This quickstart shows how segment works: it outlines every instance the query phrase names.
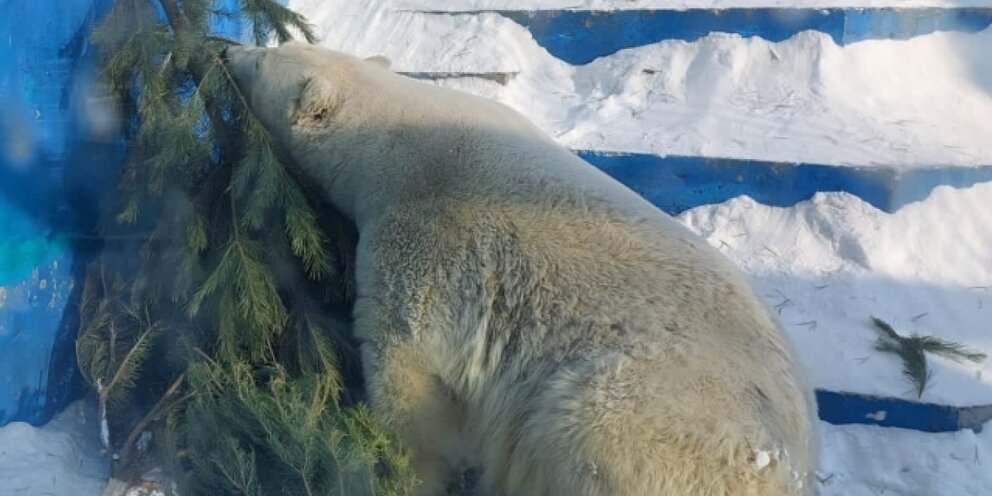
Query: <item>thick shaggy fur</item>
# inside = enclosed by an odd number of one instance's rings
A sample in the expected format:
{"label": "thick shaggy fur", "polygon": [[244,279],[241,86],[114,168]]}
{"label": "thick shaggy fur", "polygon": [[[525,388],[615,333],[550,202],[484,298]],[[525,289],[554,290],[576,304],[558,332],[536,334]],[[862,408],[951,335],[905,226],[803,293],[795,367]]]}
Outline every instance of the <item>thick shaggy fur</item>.
{"label": "thick shaggy fur", "polygon": [[634,193],[551,141],[519,114],[495,102],[413,81],[387,71],[380,60],[365,61],[324,49],[293,43],[276,48],[231,48],[225,57],[256,115],[291,154],[298,167],[358,226],[356,331],[360,339],[372,406],[410,448],[423,495],[440,495],[452,468],[467,461],[482,466],[481,490],[488,495],[513,496],[768,496],[809,494],[815,451],[811,422],[813,410],[779,328],[742,276],[721,254]]}

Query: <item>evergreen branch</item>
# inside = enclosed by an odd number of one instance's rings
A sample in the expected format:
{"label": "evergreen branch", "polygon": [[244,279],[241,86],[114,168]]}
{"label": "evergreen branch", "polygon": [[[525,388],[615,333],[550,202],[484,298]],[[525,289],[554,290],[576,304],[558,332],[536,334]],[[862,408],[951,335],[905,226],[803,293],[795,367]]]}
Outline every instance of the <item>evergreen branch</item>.
{"label": "evergreen branch", "polygon": [[234,250],[234,244],[230,243],[213,271],[196,292],[191,296],[187,305],[187,315],[191,317],[196,317],[199,313],[202,306],[205,300],[215,293],[222,283],[226,284],[230,279],[234,269],[232,254]]}
{"label": "evergreen branch", "polygon": [[892,327],[891,325],[879,318],[872,316],[871,318],[877,329],[882,332],[884,336],[890,338],[894,340],[899,341],[901,338]]}
{"label": "evergreen branch", "polygon": [[177,393],[185,380],[185,374],[180,374],[170,385],[156,403],[142,418],[132,429],[130,433],[124,442],[119,458],[119,464],[125,466],[129,464],[133,448],[141,434],[151,422],[157,419],[167,407],[167,400]]}
{"label": "evergreen branch", "polygon": [[186,16],[174,0],[157,0],[166,15],[169,23],[172,27],[174,32],[182,31],[186,28],[187,22]]}
{"label": "evergreen branch", "polygon": [[276,333],[285,325],[287,318],[287,313],[270,274],[264,267],[257,257],[255,248],[247,241],[234,242],[233,251],[236,255],[237,270],[234,283],[237,296],[239,309],[251,327],[267,333]]}
{"label": "evergreen branch", "polygon": [[980,362],[986,358],[985,354],[971,350],[959,343],[930,336],[913,335],[908,337],[901,336],[886,322],[876,317],[871,318],[880,335],[876,343],[877,350],[898,355],[903,363],[903,374],[914,387],[917,397],[921,397],[932,376],[932,372],[928,366],[925,353],[931,353],[943,356],[957,361],[963,358],[975,362]]}
{"label": "evergreen branch", "polygon": [[[110,426],[106,432],[128,433],[113,471],[117,474],[136,462],[135,444],[139,436],[164,418],[167,434],[155,439],[169,453],[184,494],[346,494],[352,480],[376,494],[402,494],[382,488],[403,486],[401,472],[389,468],[404,458],[368,437],[386,436],[379,426],[355,424],[349,435],[338,401],[343,386],[337,359],[346,324],[330,318],[327,308],[312,296],[318,279],[336,305],[350,301],[350,245],[355,240],[347,224],[333,216],[325,226],[304,190],[306,185],[281,159],[277,143],[255,116],[218,52],[235,42],[208,34],[212,0],[119,0],[94,35],[103,49],[103,75],[137,124],[126,134],[132,144],[118,183],[123,199],[117,220],[142,232],[143,248],[135,252],[126,240],[116,253],[140,253],[137,263],[128,258],[112,282],[95,273],[80,305],[82,323],[76,349],[83,374],[100,395],[101,416]],[[251,21],[258,44],[273,37],[286,42],[294,29],[312,42],[312,28],[297,14],[271,0],[240,0],[244,16]],[[177,344],[182,355],[169,377],[178,377],[139,419],[123,401],[137,380],[146,380],[157,394],[166,357],[144,371],[145,362],[166,355]],[[123,228],[119,225],[107,227],[111,240]],[[179,393],[184,369],[189,393]],[[343,234],[329,237],[326,226]],[[167,22],[159,22],[159,6]],[[262,230],[268,221],[278,225]]]}
{"label": "evergreen branch", "polygon": [[927,352],[945,357],[955,361],[959,361],[963,359],[978,363],[983,361],[987,356],[986,354],[972,350],[960,343],[941,339],[931,336],[915,336],[911,338],[917,342],[920,349]]}
{"label": "evergreen branch", "polygon": [[201,254],[207,249],[209,239],[206,227],[202,216],[195,212],[190,217],[187,227],[187,245],[190,252],[194,254]]}
{"label": "evergreen branch", "polygon": [[331,263],[327,246],[328,242],[323,230],[319,227],[316,214],[310,206],[298,185],[291,179],[286,179],[287,187],[283,202],[283,206],[285,213],[284,223],[287,237],[290,241],[292,253],[303,262],[308,276],[315,281],[320,281],[331,274]]}
{"label": "evergreen branch", "polygon": [[140,334],[137,340],[130,345],[127,352],[116,367],[111,379],[103,388],[107,391],[108,397],[116,388],[119,385],[126,389],[131,389],[134,385],[134,378],[137,373],[138,369],[147,357],[150,350],[150,340],[158,330],[155,324],[149,324],[145,331]]}
{"label": "evergreen branch", "polygon": [[303,16],[275,2],[264,0],[240,0],[241,9],[251,21],[256,44],[261,45],[267,44],[271,32],[275,32],[280,43],[293,39],[287,27],[292,27],[298,30],[304,37],[308,43],[316,43],[316,38],[312,27]]}

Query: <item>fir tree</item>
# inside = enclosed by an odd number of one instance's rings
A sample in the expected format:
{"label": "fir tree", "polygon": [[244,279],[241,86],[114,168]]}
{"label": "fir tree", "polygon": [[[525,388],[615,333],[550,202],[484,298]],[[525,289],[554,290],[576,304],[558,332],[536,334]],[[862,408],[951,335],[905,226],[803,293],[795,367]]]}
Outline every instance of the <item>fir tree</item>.
{"label": "fir tree", "polygon": [[119,0],[93,35],[102,52],[102,77],[109,91],[120,100],[130,119],[126,132],[129,144],[118,184],[120,206],[101,225],[107,244],[85,280],[77,354],[81,369],[97,395],[106,428],[105,444],[117,478],[135,478],[151,464],[167,467],[183,495],[288,494],[407,494],[415,481],[399,446],[360,405],[348,406],[342,373],[353,362],[343,310],[351,303],[354,230],[340,215],[318,201],[283,158],[278,145],[251,113],[218,53],[232,41],[210,35],[211,16],[241,15],[250,27],[254,43],[285,42],[296,35],[311,43],[315,38],[304,18],[272,0],[238,0],[238,12],[221,12],[212,0]]}

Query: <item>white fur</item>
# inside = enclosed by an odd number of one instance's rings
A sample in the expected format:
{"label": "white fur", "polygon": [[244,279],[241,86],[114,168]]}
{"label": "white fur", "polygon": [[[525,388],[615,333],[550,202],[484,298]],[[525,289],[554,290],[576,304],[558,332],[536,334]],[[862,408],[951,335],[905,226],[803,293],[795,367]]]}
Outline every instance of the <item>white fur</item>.
{"label": "white fur", "polygon": [[483,494],[507,496],[571,496],[808,495],[816,452],[811,421],[814,410],[777,324],[740,274],[724,257],[645,200],[551,141],[517,113],[498,103],[421,83],[388,72],[382,65],[327,50],[294,43],[271,49],[231,48],[228,64],[259,118],[289,151],[299,168],[358,226],[356,332],[360,338],[372,406],[410,448],[424,495],[440,495],[453,467],[468,460],[483,467]]}

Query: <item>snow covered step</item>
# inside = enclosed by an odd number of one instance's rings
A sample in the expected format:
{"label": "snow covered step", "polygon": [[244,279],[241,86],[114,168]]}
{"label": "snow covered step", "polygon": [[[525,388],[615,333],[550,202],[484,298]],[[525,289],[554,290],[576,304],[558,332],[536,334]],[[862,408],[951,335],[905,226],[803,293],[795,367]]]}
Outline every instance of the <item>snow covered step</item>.
{"label": "snow covered step", "polygon": [[804,163],[908,169],[919,167],[976,167],[992,163],[992,62],[987,53],[992,40],[992,27],[977,33],[940,32],[905,40],[873,40],[839,47],[827,34],[808,30],[779,43],[727,33],[713,33],[693,42],[670,40],[622,51],[581,66],[568,65],[541,48],[523,27],[495,13],[476,17],[426,16],[384,10],[360,32],[341,20],[370,15],[356,10],[317,27],[327,46],[364,56],[380,54],[391,58],[396,71],[411,73],[516,73],[505,85],[474,77],[439,79],[438,84],[498,100],[518,110],[563,145],[572,149],[706,157],[727,157],[785,163]]}
{"label": "snow covered step", "polygon": [[992,181],[961,189],[939,186],[923,201],[908,204],[894,213],[886,213],[847,193],[818,193],[810,200],[785,208],[762,205],[746,197],[692,209],[677,216],[681,222],[727,256],[748,276],[760,297],[778,316],[812,385],[817,388],[821,419],[834,423],[862,423],[931,431],[977,427],[992,417],[992,361],[958,362],[936,356],[927,359],[932,375],[921,401],[904,375],[899,357],[875,349],[879,334],[871,319],[876,316],[891,324],[902,335],[932,336],[992,355],[988,334],[992,294],[992,211],[989,207]]}
{"label": "snow covered step", "polygon": [[694,41],[711,33],[734,33],[746,37],[756,36],[771,41],[783,41],[802,31],[813,30],[828,34],[839,46],[869,39],[906,39],[938,31],[978,32],[992,25],[992,8],[831,8],[827,9],[779,8],[727,8],[723,9],[656,10],[527,10],[421,11],[425,13],[440,15],[468,15],[494,13],[507,17],[527,28],[538,43],[556,57],[572,65],[581,65],[623,49],[647,45],[666,40]]}
{"label": "snow covered step", "polygon": [[852,167],[803,163],[792,163],[738,159],[603,152],[579,150],[577,154],[649,200],[664,211],[674,214],[702,205],[720,203],[742,195],[747,195],[759,203],[771,206],[790,206],[813,197],[818,192],[839,191],[849,193],[883,211],[892,212],[907,204],[925,199],[935,187],[943,185],[961,188],[992,180],[992,165],[971,167],[922,167],[904,170],[888,167]]}

